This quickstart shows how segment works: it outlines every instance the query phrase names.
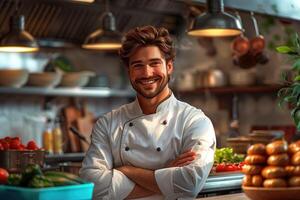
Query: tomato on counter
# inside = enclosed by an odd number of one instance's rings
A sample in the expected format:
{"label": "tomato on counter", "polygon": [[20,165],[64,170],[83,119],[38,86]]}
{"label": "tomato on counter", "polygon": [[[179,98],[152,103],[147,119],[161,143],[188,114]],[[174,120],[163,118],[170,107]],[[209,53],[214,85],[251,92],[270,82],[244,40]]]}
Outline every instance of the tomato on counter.
{"label": "tomato on counter", "polygon": [[7,170],[3,168],[0,168],[0,184],[6,184],[8,179],[9,174]]}
{"label": "tomato on counter", "polygon": [[245,164],[241,163],[233,164],[220,163],[222,164],[217,164],[216,167],[216,172],[225,172],[238,171],[242,170],[243,165]]}

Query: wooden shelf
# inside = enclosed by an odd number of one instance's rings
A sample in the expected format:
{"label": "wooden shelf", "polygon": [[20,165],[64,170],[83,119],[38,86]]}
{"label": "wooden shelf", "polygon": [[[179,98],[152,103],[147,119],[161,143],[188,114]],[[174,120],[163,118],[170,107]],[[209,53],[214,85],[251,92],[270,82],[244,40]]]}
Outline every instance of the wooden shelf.
{"label": "wooden shelf", "polygon": [[220,87],[210,88],[199,88],[189,91],[176,91],[176,93],[185,95],[192,94],[206,93],[219,94],[240,94],[245,93],[243,94],[250,93],[254,94],[257,93],[274,93],[278,91],[282,86],[283,85],[257,85],[253,86],[239,86],[241,87],[235,86]]}
{"label": "wooden shelf", "polygon": [[135,95],[134,91],[133,90],[125,89],[124,90],[120,89],[113,89],[104,87],[84,88],[48,88],[28,87],[16,88],[4,87],[0,87],[0,94],[26,95],[52,96],[59,96],[80,97],[93,97],[98,98],[119,97],[134,97]]}

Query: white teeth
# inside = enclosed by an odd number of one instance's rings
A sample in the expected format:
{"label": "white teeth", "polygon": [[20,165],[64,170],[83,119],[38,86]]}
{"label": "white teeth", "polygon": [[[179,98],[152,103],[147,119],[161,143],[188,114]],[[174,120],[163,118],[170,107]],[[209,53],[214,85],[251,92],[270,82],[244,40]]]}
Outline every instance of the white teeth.
{"label": "white teeth", "polygon": [[155,82],[155,80],[144,80],[140,82],[143,84],[151,84]]}

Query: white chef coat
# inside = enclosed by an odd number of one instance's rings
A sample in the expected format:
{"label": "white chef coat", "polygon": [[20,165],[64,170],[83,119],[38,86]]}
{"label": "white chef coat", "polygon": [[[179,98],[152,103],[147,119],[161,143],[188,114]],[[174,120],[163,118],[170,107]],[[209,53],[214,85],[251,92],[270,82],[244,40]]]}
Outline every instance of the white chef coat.
{"label": "white chef coat", "polygon": [[[127,197],[134,187],[135,183],[128,178],[121,172],[113,168],[125,165],[130,165],[141,168],[155,170],[155,178],[159,188],[163,195],[155,195],[141,199],[165,199],[194,198],[202,188],[213,164],[215,145],[216,144],[214,128],[209,118],[200,110],[186,103],[179,101],[172,94],[169,98],[162,102],[157,108],[156,113],[148,115],[143,114],[137,99],[133,102],[122,106],[121,107],[106,114],[99,119],[94,126],[91,138],[91,144],[86,154],[80,171],[80,175],[87,180],[95,183],[93,199],[123,199]],[[196,158],[191,164],[181,167],[164,168],[167,164],[181,154],[190,149],[194,150],[197,154]]]}

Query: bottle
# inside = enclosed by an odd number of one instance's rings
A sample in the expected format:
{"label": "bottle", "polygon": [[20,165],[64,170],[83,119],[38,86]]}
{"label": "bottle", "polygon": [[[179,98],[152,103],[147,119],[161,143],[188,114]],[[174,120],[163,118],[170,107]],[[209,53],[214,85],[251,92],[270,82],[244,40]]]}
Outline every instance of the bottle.
{"label": "bottle", "polygon": [[61,125],[60,123],[60,119],[58,116],[55,120],[55,122],[53,132],[53,141],[54,153],[57,154],[62,154],[63,152],[63,136],[62,131],[60,125]]}
{"label": "bottle", "polygon": [[52,130],[53,124],[51,119],[49,118],[47,118],[45,129],[45,131],[43,133],[43,148],[50,154],[54,153],[53,152],[53,135]]}

